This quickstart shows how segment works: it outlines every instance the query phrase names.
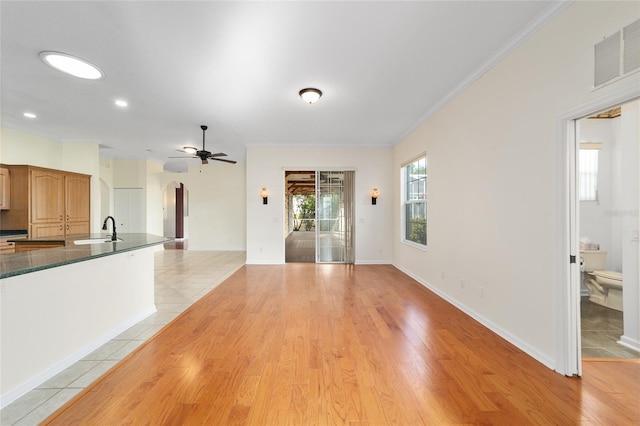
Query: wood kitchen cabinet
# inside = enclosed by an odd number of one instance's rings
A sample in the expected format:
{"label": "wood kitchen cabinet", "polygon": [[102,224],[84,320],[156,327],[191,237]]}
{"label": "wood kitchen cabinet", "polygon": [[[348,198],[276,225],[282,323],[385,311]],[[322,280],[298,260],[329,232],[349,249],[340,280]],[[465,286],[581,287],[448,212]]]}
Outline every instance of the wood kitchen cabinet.
{"label": "wood kitchen cabinet", "polygon": [[0,212],[0,223],[1,229],[24,229],[28,230],[30,238],[61,237],[77,234],[88,234],[90,230],[90,176],[82,174],[23,165],[7,166],[11,174],[11,209]]}
{"label": "wood kitchen cabinet", "polygon": [[64,218],[64,173],[52,170],[38,169],[34,169],[30,171],[31,201],[30,199],[31,213],[31,224],[49,223],[62,223]]}
{"label": "wood kitchen cabinet", "polygon": [[0,167],[0,210],[6,210],[10,208],[10,173],[8,168],[4,167]]}

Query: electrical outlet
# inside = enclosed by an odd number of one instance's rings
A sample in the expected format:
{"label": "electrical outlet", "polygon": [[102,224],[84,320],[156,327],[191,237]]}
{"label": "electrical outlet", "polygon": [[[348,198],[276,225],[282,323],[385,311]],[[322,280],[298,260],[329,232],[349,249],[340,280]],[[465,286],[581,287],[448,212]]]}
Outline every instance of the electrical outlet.
{"label": "electrical outlet", "polygon": [[481,287],[478,287],[478,293],[480,298],[483,298],[483,292],[484,294],[483,287],[479,286]]}
{"label": "electrical outlet", "polygon": [[444,281],[445,277],[445,273],[444,270],[441,274],[441,279],[443,279]]}
{"label": "electrical outlet", "polygon": [[460,281],[460,285],[461,289],[464,289],[465,287],[465,280],[463,279],[461,280]]}

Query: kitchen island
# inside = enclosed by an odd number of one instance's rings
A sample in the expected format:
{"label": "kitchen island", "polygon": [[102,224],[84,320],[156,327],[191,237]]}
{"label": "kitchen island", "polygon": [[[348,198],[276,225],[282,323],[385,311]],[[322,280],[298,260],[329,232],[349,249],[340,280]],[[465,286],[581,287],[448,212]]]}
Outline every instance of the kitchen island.
{"label": "kitchen island", "polygon": [[93,351],[111,339],[156,311],[154,300],[154,251],[172,239],[148,234],[118,234],[120,241],[75,245],[77,239],[105,238],[104,234],[93,234],[65,240],[65,246],[0,256],[0,387],[3,407]]}

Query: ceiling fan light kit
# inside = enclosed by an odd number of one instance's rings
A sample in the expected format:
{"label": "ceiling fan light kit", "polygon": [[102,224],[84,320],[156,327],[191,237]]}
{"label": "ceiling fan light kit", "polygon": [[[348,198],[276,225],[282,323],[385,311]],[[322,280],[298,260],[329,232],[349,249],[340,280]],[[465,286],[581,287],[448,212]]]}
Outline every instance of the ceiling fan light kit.
{"label": "ceiling fan light kit", "polygon": [[[202,140],[202,150],[197,150],[197,148],[188,146],[183,147],[183,152],[194,155],[193,159],[194,158],[200,158],[202,164],[208,164],[208,159],[219,161],[236,164],[236,161],[219,158],[217,157],[223,157],[228,155],[224,153],[212,153],[205,149],[205,133],[208,127],[205,125],[200,125],[203,133]],[[186,158],[184,157],[169,157],[172,158]]]}
{"label": "ceiling fan light kit", "polygon": [[299,95],[304,101],[310,104],[312,104],[319,100],[322,95],[322,93],[319,89],[313,88],[305,88],[301,90],[300,89]]}
{"label": "ceiling fan light kit", "polygon": [[188,153],[189,154],[196,154],[198,150],[196,147],[188,146],[184,146],[186,147],[183,147],[184,152]]}

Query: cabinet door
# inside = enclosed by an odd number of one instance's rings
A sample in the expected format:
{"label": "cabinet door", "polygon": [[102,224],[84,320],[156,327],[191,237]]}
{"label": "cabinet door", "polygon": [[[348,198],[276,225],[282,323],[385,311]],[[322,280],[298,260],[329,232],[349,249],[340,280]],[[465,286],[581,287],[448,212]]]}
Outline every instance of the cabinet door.
{"label": "cabinet door", "polygon": [[31,223],[64,222],[64,194],[63,190],[64,186],[64,175],[55,171],[43,170],[31,170]]}
{"label": "cabinet door", "polygon": [[65,175],[65,220],[68,222],[90,222],[90,176],[74,175]]}
{"label": "cabinet door", "polygon": [[8,210],[10,207],[10,174],[9,169],[2,167],[0,170],[0,210]]}
{"label": "cabinet door", "polygon": [[29,234],[30,238],[35,238],[58,237],[64,237],[65,233],[64,226],[62,223],[46,223],[42,224],[33,224],[30,226],[30,230]]}
{"label": "cabinet door", "polygon": [[67,222],[65,228],[67,237],[71,235],[88,235],[90,231],[90,221],[84,222]]}

